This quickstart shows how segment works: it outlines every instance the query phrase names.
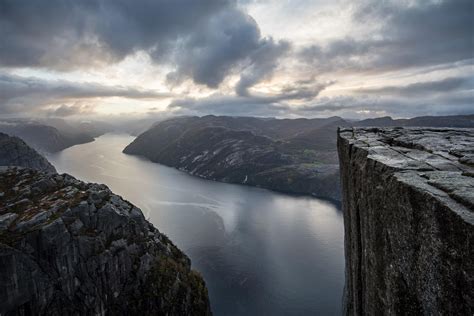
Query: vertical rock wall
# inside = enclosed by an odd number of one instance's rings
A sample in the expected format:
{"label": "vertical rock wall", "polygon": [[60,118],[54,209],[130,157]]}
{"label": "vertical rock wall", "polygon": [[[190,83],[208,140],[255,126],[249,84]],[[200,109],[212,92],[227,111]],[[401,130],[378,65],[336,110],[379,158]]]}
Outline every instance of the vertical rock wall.
{"label": "vertical rock wall", "polygon": [[361,129],[346,129],[339,131],[338,144],[341,172],[345,234],[346,272],[345,310],[347,315],[474,315],[474,130],[464,129],[404,129],[400,128],[388,129],[365,128]]}

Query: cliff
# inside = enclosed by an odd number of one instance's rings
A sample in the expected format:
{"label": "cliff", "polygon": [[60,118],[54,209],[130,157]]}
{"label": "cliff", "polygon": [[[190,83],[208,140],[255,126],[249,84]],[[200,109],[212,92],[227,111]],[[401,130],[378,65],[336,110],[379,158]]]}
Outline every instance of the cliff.
{"label": "cliff", "polygon": [[206,287],[201,276],[190,268],[190,261],[168,238],[147,222],[139,209],[111,192],[105,185],[84,183],[66,174],[49,174],[36,170],[13,167],[0,167],[0,315],[138,315],[211,315]]}
{"label": "cliff", "polygon": [[395,128],[391,129],[373,128],[354,129],[342,129],[338,135],[338,145],[343,193],[343,205],[345,232],[346,278],[345,308],[347,315],[474,315],[474,129]]}
{"label": "cliff", "polygon": [[46,159],[33,149],[28,146],[24,141],[16,137],[12,137],[2,133],[0,133],[0,166],[19,166],[52,173],[56,173],[55,168]]}

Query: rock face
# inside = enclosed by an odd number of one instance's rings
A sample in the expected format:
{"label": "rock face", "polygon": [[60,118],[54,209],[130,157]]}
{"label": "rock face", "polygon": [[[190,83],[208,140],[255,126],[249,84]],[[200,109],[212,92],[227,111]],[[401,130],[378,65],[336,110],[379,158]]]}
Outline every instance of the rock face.
{"label": "rock face", "polygon": [[257,186],[284,192],[308,194],[338,200],[340,196],[335,132],[342,121],[340,118],[286,120],[233,117],[204,116],[206,117],[182,117],[160,122],[146,132],[140,135],[124,149],[124,153],[144,156],[153,161],[177,168],[207,179]]}
{"label": "rock face", "polygon": [[12,137],[2,133],[0,133],[0,166],[19,166],[44,171],[50,173],[56,173],[55,169],[46,159],[20,139],[16,137]]}
{"label": "rock face", "polygon": [[395,128],[391,129],[371,128],[354,129],[342,129],[339,133],[338,144],[343,192],[343,204],[345,231],[346,277],[345,309],[347,315],[474,315],[474,129]]}
{"label": "rock face", "polygon": [[12,167],[0,167],[0,315],[7,315],[105,315],[210,315],[210,307],[206,288],[203,280],[199,274],[190,269],[190,261],[168,238],[147,222],[139,209],[111,192],[105,185],[87,184],[67,175],[49,174],[34,170]]}

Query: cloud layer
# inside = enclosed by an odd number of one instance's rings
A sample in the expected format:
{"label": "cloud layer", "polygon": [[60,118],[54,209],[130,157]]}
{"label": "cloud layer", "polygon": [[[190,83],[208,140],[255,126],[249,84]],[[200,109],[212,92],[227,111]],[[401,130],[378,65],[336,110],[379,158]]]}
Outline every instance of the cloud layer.
{"label": "cloud layer", "polygon": [[469,0],[451,0],[447,1],[419,1],[410,6],[405,5],[401,2],[392,2],[368,1],[356,8],[353,18],[354,22],[359,24],[368,23],[381,23],[381,29],[363,38],[347,37],[334,40],[324,45],[312,44],[300,50],[300,57],[305,61],[314,65],[317,70],[324,72],[339,70],[383,72],[411,67],[419,67],[451,63],[473,59],[474,49],[474,34],[472,21],[474,16],[474,3]]}
{"label": "cloud layer", "polygon": [[[169,82],[180,82],[189,77],[196,83],[216,88],[239,63],[250,62],[255,64],[255,59],[262,59],[261,54],[268,54],[272,60],[280,55],[287,45],[276,43],[270,38],[262,38],[257,24],[254,19],[236,7],[232,1],[220,0],[195,1],[191,0],[163,1],[141,0],[134,1],[122,0],[92,0],[88,1],[54,0],[43,2],[27,0],[5,0],[0,3],[0,35],[2,39],[0,46],[0,66],[13,67],[42,67],[65,70],[83,67],[88,67],[117,62],[138,51],[146,51],[155,63],[171,63],[176,70],[168,74]],[[263,77],[272,67],[255,66],[257,74],[253,75],[255,84],[258,77]]]}
{"label": "cloud layer", "polygon": [[[130,99],[160,99],[173,97],[174,95],[170,93],[163,93],[147,90],[143,90],[120,86],[109,86],[93,83],[82,83],[66,81],[52,80],[46,80],[35,78],[25,78],[16,76],[0,75],[0,113],[13,113],[34,108],[41,108],[42,106],[77,100],[113,97],[118,97]],[[81,111],[74,112],[71,106],[64,105],[59,110],[58,114],[63,117],[66,114],[80,113]]]}
{"label": "cloud layer", "polygon": [[[144,102],[142,111],[165,108],[171,113],[254,115],[266,116],[363,115],[372,116],[389,114],[403,116],[440,113],[449,114],[474,112],[472,101],[474,76],[474,4],[471,0],[409,1],[389,1],[363,0],[357,3],[301,0],[297,6],[298,18],[287,7],[276,0],[260,0],[257,5],[269,8],[251,14],[254,1],[216,0],[197,1],[193,0],[50,0],[46,1],[22,0],[0,0],[0,113],[35,115],[49,107],[49,115],[66,116],[94,113],[94,105],[84,104],[83,100],[115,98]],[[150,64],[135,64],[130,69],[122,65],[129,58],[133,59],[138,53],[147,56]],[[331,32],[320,40],[305,24],[317,25],[320,20],[320,28]],[[142,73],[156,84],[131,82],[128,76]],[[277,32],[286,28],[293,30],[304,29],[304,34],[283,37]],[[274,23],[275,34],[271,26],[260,27],[260,21]],[[150,101],[164,102],[169,106],[155,107]],[[271,13],[280,18],[273,22]],[[95,79],[89,82],[83,77]],[[107,82],[112,77],[114,83]]]}

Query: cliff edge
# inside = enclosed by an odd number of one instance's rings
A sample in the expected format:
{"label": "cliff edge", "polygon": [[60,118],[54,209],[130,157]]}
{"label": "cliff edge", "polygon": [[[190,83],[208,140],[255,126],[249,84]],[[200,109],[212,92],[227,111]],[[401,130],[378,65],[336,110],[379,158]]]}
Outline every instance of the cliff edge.
{"label": "cliff edge", "polygon": [[105,185],[85,183],[67,174],[50,174],[36,170],[14,167],[0,167],[0,315],[211,315],[206,287],[201,276],[190,268],[190,260],[165,236],[146,220],[139,209],[111,192]]}
{"label": "cliff edge", "polygon": [[474,129],[396,128],[353,128],[340,130],[338,134],[338,150],[340,160],[345,233],[346,271],[345,310],[347,315],[474,315]]}

